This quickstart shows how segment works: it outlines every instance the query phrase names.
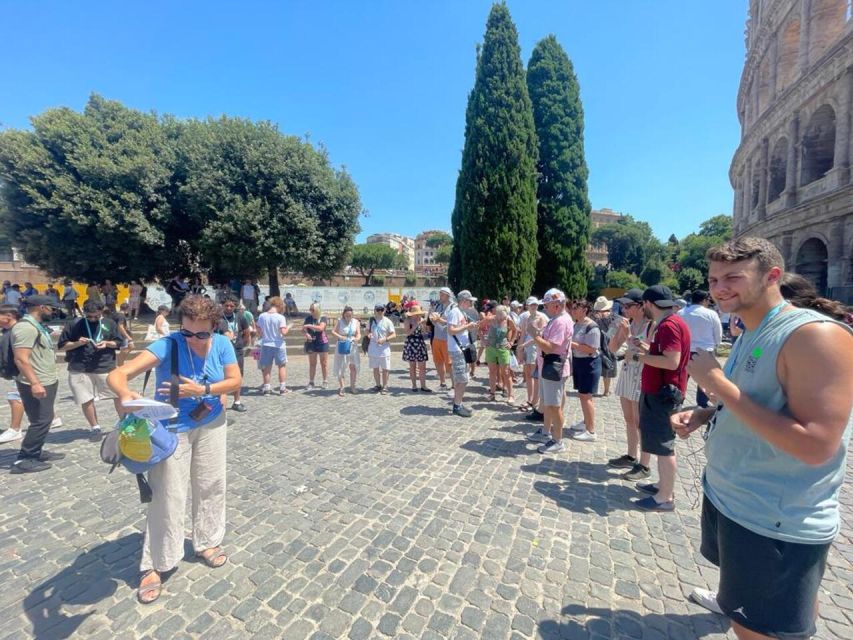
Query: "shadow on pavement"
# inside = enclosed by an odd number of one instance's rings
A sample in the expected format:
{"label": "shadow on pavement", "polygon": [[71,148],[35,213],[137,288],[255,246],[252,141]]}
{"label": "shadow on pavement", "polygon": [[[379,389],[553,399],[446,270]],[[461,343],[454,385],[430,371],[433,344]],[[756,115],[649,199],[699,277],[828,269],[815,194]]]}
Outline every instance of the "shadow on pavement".
{"label": "shadow on pavement", "polygon": [[537,456],[541,455],[536,451],[536,444],[523,440],[516,439],[512,440],[508,440],[501,438],[484,438],[486,439],[472,440],[461,445],[461,448],[478,453],[486,457],[494,458],[528,456],[533,455]]}
{"label": "shadow on pavement", "polygon": [[450,409],[447,407],[434,407],[413,405],[405,407],[399,410],[401,415],[430,416],[442,416],[446,417],[451,415]]}
{"label": "shadow on pavement", "polygon": [[[135,588],[138,578],[138,559],[141,552],[142,534],[134,533],[113,541],[106,542],[80,554],[71,566],[65,568],[55,575],[46,579],[38,585],[24,598],[23,605],[26,614],[33,625],[33,637],[40,640],[58,640],[70,637],[89,616],[97,612],[96,605],[116,593],[120,580]],[[61,611],[62,605],[94,605],[91,610],[83,614],[67,615]]]}
{"label": "shadow on pavement", "polygon": [[[673,640],[689,640],[702,638],[710,635],[726,633],[730,625],[725,617],[711,613],[683,614],[651,614],[641,615],[629,610],[597,608],[588,608],[578,604],[572,604],[563,608],[562,615],[570,618],[565,620],[545,620],[540,623],[537,637],[543,640],[576,639],[595,637],[627,637],[631,638],[664,637]],[[580,617],[588,618],[584,623],[573,619]],[[648,630],[656,630],[658,634],[648,634]]]}

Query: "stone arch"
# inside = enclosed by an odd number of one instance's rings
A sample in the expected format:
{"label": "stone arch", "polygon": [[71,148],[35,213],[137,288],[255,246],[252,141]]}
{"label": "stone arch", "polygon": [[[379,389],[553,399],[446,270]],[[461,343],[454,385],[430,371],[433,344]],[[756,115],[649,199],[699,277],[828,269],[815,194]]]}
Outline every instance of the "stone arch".
{"label": "stone arch", "polygon": [[749,201],[748,218],[752,218],[752,212],[758,207],[760,198],[761,168],[759,158],[755,158],[751,163],[749,193],[750,194]]}
{"label": "stone arch", "polygon": [[795,263],[795,272],[810,280],[815,286],[820,295],[826,295],[828,280],[828,250],[826,240],[816,235],[810,235],[800,246],[796,254]]}
{"label": "stone arch", "polygon": [[810,23],[810,43],[809,62],[813,63],[825,54],[842,36],[847,22],[848,0],[812,0]]}
{"label": "stone arch", "polygon": [[799,55],[800,30],[801,24],[799,16],[789,19],[779,34],[777,66],[777,84],[780,91],[791,85],[797,76],[799,67],[798,61]]}
{"label": "stone arch", "polygon": [[778,198],[786,188],[787,161],[788,147],[788,139],[783,136],[776,141],[769,158],[768,195],[768,202],[772,202]]}
{"label": "stone arch", "polygon": [[758,103],[757,116],[764,112],[771,100],[771,81],[770,60],[769,55],[765,54],[761,61],[758,69],[757,84],[757,99]]}
{"label": "stone arch", "polygon": [[831,105],[825,103],[811,115],[803,136],[802,145],[802,162],[801,185],[806,185],[825,176],[834,167],[834,160],[836,129],[836,120],[835,111]]}

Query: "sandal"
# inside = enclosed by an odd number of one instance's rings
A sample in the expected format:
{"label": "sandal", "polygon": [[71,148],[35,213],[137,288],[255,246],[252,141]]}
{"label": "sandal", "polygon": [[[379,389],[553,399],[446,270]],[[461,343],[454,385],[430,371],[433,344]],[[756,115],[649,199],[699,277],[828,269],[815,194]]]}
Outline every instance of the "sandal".
{"label": "sandal", "polygon": [[196,557],[200,559],[209,567],[214,569],[223,566],[227,561],[227,555],[222,551],[221,547],[214,547],[196,554]]}
{"label": "sandal", "polygon": [[[145,572],[140,579],[140,584],[137,591],[137,599],[140,604],[146,605],[155,602],[160,596],[162,592],[162,582],[157,571],[152,569]],[[157,576],[157,581],[143,586],[144,581],[151,575]],[[153,597],[148,598],[149,594],[153,594]]]}
{"label": "sandal", "polygon": [[494,402],[496,401],[496,397],[494,393],[490,393],[487,397],[487,401],[490,402]]}
{"label": "sandal", "polygon": [[339,397],[344,397],[344,390],[345,389],[341,388],[338,393]]}

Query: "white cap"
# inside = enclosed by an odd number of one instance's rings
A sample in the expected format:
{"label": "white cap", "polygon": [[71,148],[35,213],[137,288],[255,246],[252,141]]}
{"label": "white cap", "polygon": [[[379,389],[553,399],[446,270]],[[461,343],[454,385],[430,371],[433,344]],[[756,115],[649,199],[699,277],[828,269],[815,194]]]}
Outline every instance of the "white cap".
{"label": "white cap", "polygon": [[545,304],[556,302],[566,302],[566,297],[564,293],[558,289],[552,288],[547,291],[544,296],[542,302]]}
{"label": "white cap", "polygon": [[529,306],[533,304],[539,305],[541,302],[538,298],[534,296],[529,296],[526,301],[525,306]]}

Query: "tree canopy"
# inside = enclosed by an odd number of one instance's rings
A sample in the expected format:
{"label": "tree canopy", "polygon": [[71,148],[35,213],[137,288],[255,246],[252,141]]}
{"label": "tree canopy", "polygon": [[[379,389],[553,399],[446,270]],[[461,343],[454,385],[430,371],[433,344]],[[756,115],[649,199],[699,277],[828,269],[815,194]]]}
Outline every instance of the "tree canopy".
{"label": "tree canopy", "polygon": [[354,244],[352,251],[352,256],[350,260],[350,266],[361,274],[365,279],[364,286],[370,286],[376,270],[386,270],[402,268],[402,256],[390,246],[377,243]]}

